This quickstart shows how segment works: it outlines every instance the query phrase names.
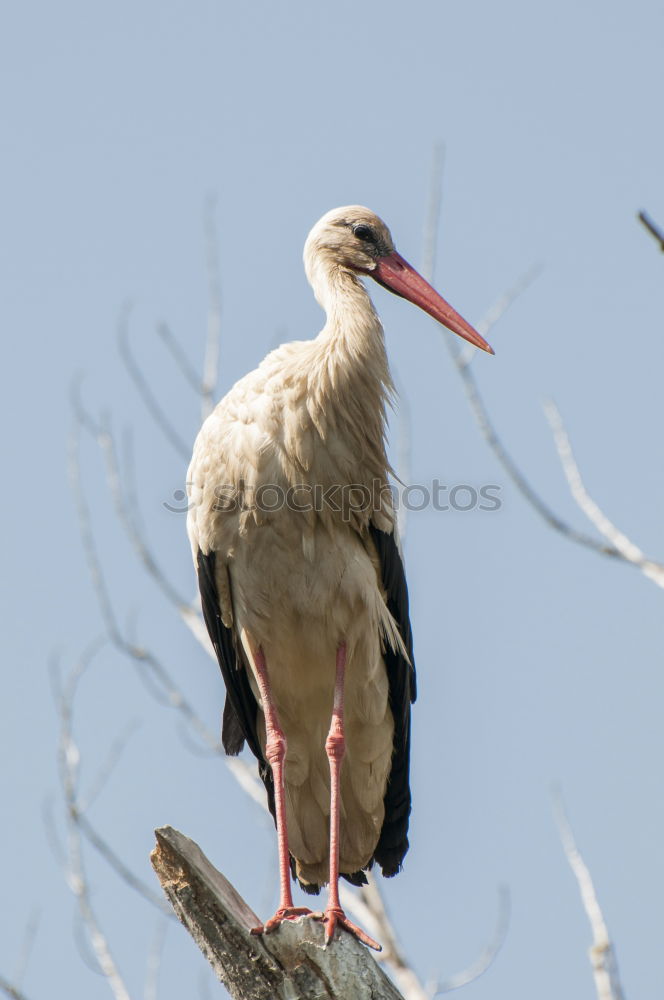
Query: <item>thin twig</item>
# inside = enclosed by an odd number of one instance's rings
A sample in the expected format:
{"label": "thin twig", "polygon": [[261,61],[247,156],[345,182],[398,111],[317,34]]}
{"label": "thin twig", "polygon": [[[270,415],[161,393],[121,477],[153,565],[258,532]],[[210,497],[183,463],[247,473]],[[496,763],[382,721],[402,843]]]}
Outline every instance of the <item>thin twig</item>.
{"label": "thin twig", "polygon": [[509,925],[510,911],[510,896],[508,888],[502,885],[499,890],[499,905],[496,925],[492,939],[485,947],[482,952],[474,962],[464,970],[435,985],[429,995],[431,999],[472,983],[485,973],[491,966],[502,948],[505,941]]}
{"label": "thin twig", "polygon": [[156,559],[146,543],[144,534],[139,530],[138,523],[139,518],[137,498],[133,492],[133,475],[128,475],[125,488],[123,489],[116,444],[108,421],[104,420],[96,440],[105,460],[107,481],[119,520],[139,560],[148,574],[152,577],[164,595],[179,610],[190,611],[190,605],[178,592],[164,572],[158,565]]}
{"label": "thin twig", "polygon": [[664,232],[650,217],[645,211],[640,211],[637,216],[639,220],[655,239],[659,243],[661,252],[664,252]]}
{"label": "thin twig", "polygon": [[92,530],[90,513],[82,486],[79,450],[80,443],[79,430],[81,424],[78,420],[69,438],[68,459],[70,481],[76,504],[79,529],[83,549],[86,559],[93,589],[97,599],[106,632],[115,645],[121,644],[121,638],[99,561],[94,535]]}
{"label": "thin twig", "polygon": [[[83,837],[97,851],[124,882],[167,917],[173,918],[172,910],[160,894],[153,892],[149,886],[133,874],[105,840],[96,830],[85,814],[87,808],[103,787],[115,766],[132,730],[127,729],[121,738],[116,740],[84,803],[78,795],[78,751],[71,737],[68,745],[70,749],[69,776],[68,821],[77,827]],[[53,664],[50,673],[55,698],[62,711],[67,711],[70,728],[73,709],[73,701],[78,680],[83,671],[73,673],[64,689],[60,682],[60,673]],[[99,639],[82,658],[81,662],[85,668],[101,645]]]}
{"label": "thin twig", "polygon": [[129,320],[131,312],[131,305],[126,303],[121,312],[118,323],[118,345],[123,363],[148,411],[167,440],[184,460],[188,462],[190,455],[190,449],[176,431],[163,410],[135,358],[130,347],[129,332]]}
{"label": "thin twig", "polygon": [[136,876],[132,872],[112,849],[106,840],[100,836],[85,815],[81,812],[80,807],[76,807],[71,818],[77,825],[85,838],[106,861],[119,877],[138,894],[163,914],[171,918],[173,914],[162,896],[152,892],[148,885]]}
{"label": "thin twig", "polygon": [[202,385],[201,380],[185,353],[182,347],[167,323],[162,322],[157,325],[157,334],[162,340],[169,351],[182,375],[199,397],[202,390]]}
{"label": "thin twig", "polygon": [[54,801],[53,796],[49,795],[43,799],[41,810],[43,824],[48,844],[51,849],[54,858],[59,867],[63,869],[66,867],[66,852],[59,838],[54,812]]}
{"label": "thin twig", "polygon": [[162,960],[168,924],[163,920],[158,923],[149,952],[146,970],[146,976],[143,996],[143,1000],[157,1000],[158,996],[159,977],[161,969]]}
{"label": "thin twig", "polygon": [[[513,286],[500,295],[476,325],[477,331],[486,339],[492,329],[499,321],[515,301],[520,297],[542,272],[544,266],[539,262],[534,264],[517,280]],[[465,367],[470,364],[479,351],[470,344],[462,344],[458,359],[458,365]]]}
{"label": "thin twig", "polygon": [[225,762],[227,767],[245,793],[258,805],[269,814],[269,810],[264,787],[254,770],[244,760],[236,757],[225,757]]}
{"label": "thin twig", "polygon": [[13,984],[0,975],[0,989],[5,995],[13,1000],[28,1000],[27,995],[21,991],[18,987]]}
{"label": "thin twig", "polygon": [[13,984],[15,988],[20,988],[26,973],[37,935],[41,911],[36,907],[34,907],[28,919],[24,932],[22,945],[17,962],[13,979]]}
{"label": "thin twig", "polygon": [[364,906],[366,912],[358,915],[383,946],[383,951],[379,957],[389,966],[393,977],[403,995],[409,1000],[428,1000],[426,991],[410,962],[406,957],[395,928],[389,917],[384,899],[377,880],[372,873],[367,872],[367,885],[362,887],[356,895]]}
{"label": "thin twig", "polygon": [[623,993],[619,978],[615,953],[595,891],[590,872],[577,848],[572,829],[567,816],[560,791],[554,790],[554,811],[565,855],[577,881],[583,905],[590,924],[593,940],[589,952],[598,1000],[623,1000]]}
{"label": "thin twig", "polygon": [[544,404],[545,413],[551,428],[559,458],[572,495],[578,506],[600,533],[612,546],[617,555],[624,561],[639,568],[642,573],[659,587],[664,588],[664,565],[649,558],[622,532],[613,524],[587,492],[572,450],[571,444],[558,409],[551,400]]}
{"label": "thin twig", "polygon": [[99,966],[89,939],[89,935],[86,926],[78,909],[74,913],[72,932],[73,939],[79,957],[84,966],[96,976],[100,975]]}
{"label": "thin twig", "polygon": [[425,218],[422,263],[422,274],[430,280],[435,273],[439,241],[439,236],[442,200],[442,185],[444,173],[445,157],[445,145],[439,142],[433,147],[431,173],[430,177],[429,202]]}
{"label": "thin twig", "polygon": [[474,962],[464,970],[426,987],[421,983],[410,962],[406,957],[395,929],[389,918],[386,906],[376,878],[369,871],[367,875],[368,884],[355,893],[345,886],[340,886],[341,901],[344,908],[365,926],[370,934],[380,940],[383,947],[381,954],[376,956],[376,960],[389,966],[394,980],[407,1000],[428,1000],[459,988],[476,980],[490,968],[503,947],[509,926],[510,904],[509,890],[504,886],[499,889],[498,913],[495,928],[491,939]]}
{"label": "thin twig", "polygon": [[101,431],[100,424],[93,417],[83,402],[82,395],[82,391],[83,373],[79,372],[72,380],[70,388],[70,402],[75,419],[81,429],[86,430],[94,440]]}
{"label": "thin twig", "polygon": [[208,286],[208,313],[207,334],[201,390],[201,416],[204,421],[215,406],[214,395],[218,380],[221,331],[221,287],[217,230],[216,221],[216,203],[214,197],[209,197],[205,209],[205,237]]}
{"label": "thin twig", "polygon": [[110,778],[132,736],[141,725],[136,719],[128,723],[121,734],[114,740],[105,759],[80,806],[81,812],[86,812],[104,789]]}
{"label": "thin twig", "polygon": [[58,751],[59,772],[66,811],[68,834],[68,883],[77,901],[80,916],[93,949],[99,970],[106,979],[116,1000],[132,1000],[111,953],[109,945],[91,905],[90,892],[84,865],[79,824],[76,820],[80,754],[73,736],[73,704],[79,680],[90,664],[99,647],[98,641],[81,657],[62,686],[58,673],[53,678],[54,691],[59,692],[58,706],[60,721],[60,737]]}
{"label": "thin twig", "polygon": [[495,429],[470,367],[457,366],[463,382],[467,397],[479,428],[488,444],[518,490],[527,501],[549,526],[572,541],[591,549],[605,556],[619,557],[619,553],[614,547],[605,544],[593,537],[574,528],[556,514],[553,510],[534,489],[503,444]]}
{"label": "thin twig", "polygon": [[198,593],[192,602],[187,602],[179,593],[159,566],[145,539],[145,532],[140,515],[140,507],[136,485],[135,462],[133,456],[133,440],[130,434],[125,434],[125,457],[124,467],[125,499],[125,509],[132,512],[132,531],[134,547],[145,569],[157,584],[162,592],[172,603],[184,623],[213,660],[217,661],[205,626],[200,608],[200,597]]}

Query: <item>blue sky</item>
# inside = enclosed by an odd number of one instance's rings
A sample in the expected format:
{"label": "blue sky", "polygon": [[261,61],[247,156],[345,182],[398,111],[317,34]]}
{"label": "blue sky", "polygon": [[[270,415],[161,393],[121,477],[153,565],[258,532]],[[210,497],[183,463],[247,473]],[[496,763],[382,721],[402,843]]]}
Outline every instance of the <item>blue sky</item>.
{"label": "blue sky", "polygon": [[[59,810],[55,761],[58,728],[46,667],[56,653],[66,669],[104,628],[85,567],[67,469],[71,379],[79,372],[88,408],[108,412],[119,435],[132,427],[141,515],[149,542],[180,591],[193,595],[194,580],[182,517],[162,507],[184,480],[185,462],[156,431],[119,360],[116,331],[123,303],[132,299],[131,336],[136,354],[184,441],[194,442],[200,409],[154,332],[166,319],[196,365],[202,358],[206,319],[204,205],[215,197],[223,296],[220,395],[278,340],[315,335],[323,320],[302,273],[301,250],[308,229],[329,207],[363,202],[385,218],[404,257],[420,263],[433,146],[443,141],[446,149],[437,287],[473,322],[534,263],[543,271],[491,334],[497,357],[477,357],[474,369],[498,429],[528,475],[561,515],[585,527],[566,490],[540,403],[552,395],[562,410],[589,488],[614,520],[655,558],[661,553],[662,463],[657,417],[662,368],[663,256],[634,217],[641,207],[664,223],[664,140],[661,127],[664,8],[655,2],[497,3],[303,3],[63,3],[14,6],[0,31],[0,255],[6,493],[3,594],[6,623],[2,738],[5,877],[0,971],[12,975],[30,913],[39,908],[39,927],[23,984],[30,999],[61,991],[88,1000],[110,995],[80,954],[73,903],[43,827],[44,801]],[[472,961],[493,931],[499,883],[512,890],[512,917],[507,942],[491,971],[463,992],[468,999],[592,996],[586,922],[551,819],[550,784],[559,780],[615,940],[626,992],[634,996],[656,995],[663,884],[661,593],[635,571],[599,558],[553,534],[515,492],[474,426],[442,339],[429,318],[376,288],[391,360],[411,413],[412,481],[502,485],[499,513],[412,513],[408,523],[407,557],[421,696],[414,715],[413,833],[405,870],[385,891],[405,947],[422,976],[448,975]],[[76,705],[84,784],[91,781],[117,735],[134,719],[138,727],[90,815],[129,864],[148,880],[153,827],[169,822],[194,838],[261,915],[275,905],[274,835],[257,808],[242,797],[220,759],[193,755],[173,712],[155,704],[129,662],[105,647],[86,676]],[[213,731],[224,699],[219,673],[142,573],[115,519],[96,448],[83,441],[82,474],[118,619],[165,660]],[[133,996],[139,996],[157,916],[90,857],[94,901]],[[160,998],[198,989],[205,967],[178,926],[167,931]]]}

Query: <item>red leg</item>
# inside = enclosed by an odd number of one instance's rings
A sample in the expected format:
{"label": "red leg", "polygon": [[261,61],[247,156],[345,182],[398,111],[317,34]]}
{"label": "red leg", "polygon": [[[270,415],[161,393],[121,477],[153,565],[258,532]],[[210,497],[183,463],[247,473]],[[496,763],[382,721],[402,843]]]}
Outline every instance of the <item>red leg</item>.
{"label": "red leg", "polygon": [[330,729],[325,746],[329,761],[331,781],[329,894],[327,906],[322,918],[325,925],[326,945],[331,942],[336,926],[343,927],[368,947],[381,951],[381,946],[347,918],[340,904],[338,891],[339,869],[340,788],[341,767],[345,751],[344,718],[344,683],[346,659],[346,645],[342,642],[337,651],[333,710]]}
{"label": "red leg", "polygon": [[252,929],[252,934],[268,933],[276,929],[281,922],[310,914],[311,910],[305,907],[295,907],[293,903],[290,882],[290,859],[287,832],[284,784],[284,763],[287,747],[285,735],[280,727],[276,710],[271,694],[265,658],[261,648],[252,648],[258,684],[266,725],[266,757],[271,766],[274,783],[280,881],[280,903],[274,916],[263,925]]}

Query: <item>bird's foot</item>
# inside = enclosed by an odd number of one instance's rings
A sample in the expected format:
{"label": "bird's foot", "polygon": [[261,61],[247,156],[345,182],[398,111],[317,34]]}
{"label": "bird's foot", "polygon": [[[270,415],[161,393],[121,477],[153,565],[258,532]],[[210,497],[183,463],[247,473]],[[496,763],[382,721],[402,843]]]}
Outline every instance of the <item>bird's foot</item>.
{"label": "bird's foot", "polygon": [[368,935],[360,928],[349,920],[346,916],[343,910],[339,907],[328,907],[323,914],[312,914],[313,918],[321,920],[325,926],[325,938],[326,946],[331,943],[336,926],[343,928],[347,931],[363,944],[372,949],[378,951],[382,951],[382,946]]}
{"label": "bird's foot", "polygon": [[318,914],[313,914],[309,908],[303,907],[287,906],[289,907],[280,907],[270,919],[264,924],[251,929],[251,934],[258,935],[270,933],[279,927],[281,923],[291,920],[295,920],[301,916],[318,916]]}

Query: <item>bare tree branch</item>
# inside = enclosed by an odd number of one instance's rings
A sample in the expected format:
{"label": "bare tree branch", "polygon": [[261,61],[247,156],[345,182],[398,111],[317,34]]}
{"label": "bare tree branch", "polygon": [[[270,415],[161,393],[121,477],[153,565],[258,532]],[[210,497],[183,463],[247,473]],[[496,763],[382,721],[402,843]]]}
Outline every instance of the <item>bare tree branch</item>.
{"label": "bare tree branch", "polygon": [[510,903],[509,889],[500,887],[497,922],[492,938],[480,955],[468,968],[443,980],[424,986],[406,957],[395,929],[389,918],[383,896],[380,890],[378,881],[370,871],[367,875],[368,884],[355,892],[346,886],[340,886],[340,891],[342,906],[366,927],[367,931],[383,945],[383,951],[374,960],[389,967],[396,983],[407,1000],[428,1000],[471,983],[485,973],[493,963],[504,945],[509,925]]}
{"label": "bare tree branch", "polygon": [[201,417],[204,421],[215,406],[215,392],[218,380],[221,331],[221,287],[216,219],[216,201],[211,196],[206,202],[205,217],[206,259],[208,283],[208,324],[201,390]]}
{"label": "bare tree branch", "polygon": [[182,598],[171,584],[167,576],[158,566],[156,559],[147,545],[140,517],[140,509],[135,478],[135,465],[129,437],[125,449],[126,459],[124,467],[125,496],[124,503],[125,508],[132,513],[133,531],[136,536],[135,549],[140,558],[144,568],[159,586],[163,594],[169,599],[176,609],[181,619],[212,660],[217,662],[200,609],[200,598],[197,592],[193,601],[189,603]]}
{"label": "bare tree branch", "polygon": [[637,217],[639,220],[659,244],[661,252],[664,252],[664,232],[650,217],[645,211],[640,211]]}
{"label": "bare tree branch", "polygon": [[383,945],[383,952],[376,958],[389,966],[396,983],[407,1000],[428,1000],[427,992],[406,956],[395,929],[389,917],[386,905],[377,880],[372,873],[367,872],[367,885],[361,888],[357,894],[364,905],[366,912],[362,914],[361,919],[369,928],[371,933]]}
{"label": "bare tree branch", "polygon": [[83,549],[91,579],[92,587],[96,595],[105,629],[112,642],[117,645],[121,643],[121,638],[99,560],[94,535],[92,530],[90,513],[82,486],[79,451],[79,428],[82,424],[79,418],[69,438],[68,461],[70,482],[76,503],[79,529]]}
{"label": "bare tree branch", "polygon": [[158,1000],[158,987],[167,929],[167,922],[162,920],[157,926],[156,930],[148,956],[145,985],[143,995],[143,1000]]}
{"label": "bare tree branch", "polygon": [[[209,655],[213,655],[209,637],[201,616],[195,605],[187,602],[177,591],[161,568],[147,544],[140,522],[140,511],[135,486],[134,466],[130,448],[125,449],[127,457],[124,468],[124,476],[120,476],[117,449],[106,418],[96,422],[81,400],[79,384],[75,383],[72,390],[72,404],[75,416],[75,430],[85,429],[101,450],[106,463],[107,481],[120,522],[143,567],[165,596],[173,605],[198,642],[205,648]],[[82,488],[76,435],[71,438],[70,455],[70,473],[77,498]],[[79,508],[79,524],[84,528],[86,519],[82,517]],[[84,538],[84,550],[90,555],[90,547]],[[103,612],[105,620],[108,620],[107,609]],[[91,519],[88,512],[87,523]]]}
{"label": "bare tree branch", "polygon": [[65,869],[66,865],[66,852],[59,838],[54,813],[54,804],[53,797],[49,795],[44,798],[41,809],[43,826],[49,846],[57,863],[61,869]]}
{"label": "bare tree branch", "polygon": [[13,981],[13,985],[16,989],[20,988],[26,973],[37,935],[40,917],[40,910],[36,907],[34,907],[28,919],[24,932],[22,945],[16,965]]}
{"label": "bare tree branch", "polygon": [[549,505],[532,486],[500,439],[478,388],[476,380],[470,367],[457,365],[458,370],[462,378],[467,397],[479,428],[500,463],[520,493],[549,526],[570,540],[606,556],[619,557],[618,550],[597,540],[593,537],[575,529],[557,515]]}
{"label": "bare tree branch", "polygon": [[200,396],[203,390],[202,383],[200,378],[190,362],[182,347],[167,323],[162,322],[157,325],[157,333],[170,353],[184,378],[189,384],[196,394]]}
{"label": "bare tree branch", "polygon": [[124,729],[113,742],[104,761],[86,795],[79,805],[81,812],[86,812],[104,789],[129,742],[130,738],[140,725],[136,719],[127,724]]}
{"label": "bare tree branch", "polygon": [[138,502],[133,487],[133,464],[129,458],[125,465],[126,474],[124,490],[115,440],[108,420],[103,419],[96,441],[105,461],[107,482],[113,499],[118,518],[128,537],[141,564],[162,592],[180,613],[191,613],[191,606],[178,592],[164,572],[158,565],[156,559],[146,543],[144,534],[139,528]]}
{"label": "bare tree branch", "polygon": [[163,410],[135,358],[131,349],[129,337],[129,321],[131,313],[131,304],[127,303],[122,310],[118,323],[118,343],[120,354],[126,369],[147,409],[164,436],[183,459],[188,462],[190,456],[190,449],[177,432]]}
{"label": "bare tree branch", "polygon": [[[80,798],[77,781],[72,780],[74,772],[70,767],[67,806],[68,823],[75,825],[82,836],[100,855],[126,884],[167,917],[173,916],[170,909],[159,895],[155,893],[126,866],[104,838],[99,834],[85,814],[96,795],[100,792],[123,748],[125,740],[116,740],[107,759],[92,786],[93,794],[88,794],[85,802]],[[79,760],[78,750],[71,736],[71,725],[77,682],[101,644],[98,640],[83,656],[84,667],[79,674],[73,673],[63,690],[57,665],[53,663],[50,672],[55,700],[60,713],[62,726],[66,726],[65,733],[69,732],[68,745],[75,760],[77,776]],[[66,870],[69,862],[60,847],[61,862]],[[66,717],[62,722],[63,711]]]}
{"label": "bare tree branch", "polygon": [[106,840],[100,836],[85,815],[76,807],[71,818],[77,825],[85,838],[106,861],[119,877],[131,888],[167,917],[173,916],[162,898],[155,893],[140,879],[130,870],[112,849]]}
{"label": "bare tree branch", "polygon": [[587,492],[572,450],[570,441],[558,410],[554,403],[549,400],[544,407],[546,416],[551,427],[558,455],[572,495],[579,507],[601,534],[612,546],[617,555],[624,561],[639,568],[644,575],[658,586],[664,588],[664,565],[649,558],[622,532],[613,524]]}
{"label": "bare tree branch", "polygon": [[561,793],[558,789],[554,794],[554,811],[564,851],[569,864],[577,880],[584,908],[591,927],[593,942],[589,952],[598,1000],[625,1000],[619,978],[615,953],[601,909],[599,905],[590,873],[577,847],[571,826],[567,817]]}
{"label": "bare tree branch", "polygon": [[471,965],[464,970],[435,985],[429,995],[432,999],[436,997],[460,988],[474,982],[490,968],[502,948],[505,941],[509,925],[510,909],[510,897],[509,890],[504,886],[499,889],[499,904],[497,921],[493,936],[480,955]]}
{"label": "bare tree branch", "polygon": [[[499,321],[507,311],[538,277],[542,272],[544,266],[540,263],[535,263],[519,278],[513,286],[502,293],[476,325],[477,330],[486,340],[492,329]],[[469,343],[455,345],[458,349],[458,365],[464,367],[470,364],[478,353],[476,348]]]}
{"label": "bare tree branch", "polygon": [[0,989],[5,995],[13,1000],[28,1000],[27,995],[23,993],[20,989],[0,975]]}
{"label": "bare tree branch", "polygon": [[437,142],[433,147],[428,206],[425,216],[422,262],[422,274],[430,280],[435,272],[439,242],[440,225],[442,202],[442,185],[444,173],[445,157],[445,145]]}
{"label": "bare tree branch", "polygon": [[60,737],[58,751],[58,759],[61,784],[66,810],[68,837],[68,883],[77,901],[80,915],[94,953],[99,970],[107,981],[115,1000],[132,1000],[111,953],[109,945],[91,905],[90,892],[84,865],[79,825],[77,821],[78,808],[77,801],[78,794],[80,753],[73,737],[73,704],[78,682],[96,654],[100,645],[97,641],[84,654],[70,673],[63,687],[58,673],[54,668],[52,676],[54,690],[58,696],[58,705],[60,720]]}
{"label": "bare tree branch", "polygon": [[[532,486],[525,475],[507,450],[498,434],[471,369],[465,349],[459,346],[453,334],[443,331],[453,361],[461,378],[472,413],[485,440],[520,493],[549,526],[571,540],[603,555],[615,557],[620,555],[615,548],[603,544],[593,537],[574,529],[556,514]],[[488,333],[492,326],[504,313],[506,309],[533,279],[536,272],[532,268],[512,290],[500,298],[484,319],[484,333]],[[430,215],[427,224],[429,230],[436,233],[439,229],[441,200],[440,196],[442,163],[439,157],[434,162],[435,167],[432,179],[432,195],[430,203]],[[432,281],[433,272],[423,268],[423,275]],[[430,260],[435,261],[435,254],[431,254]]]}

